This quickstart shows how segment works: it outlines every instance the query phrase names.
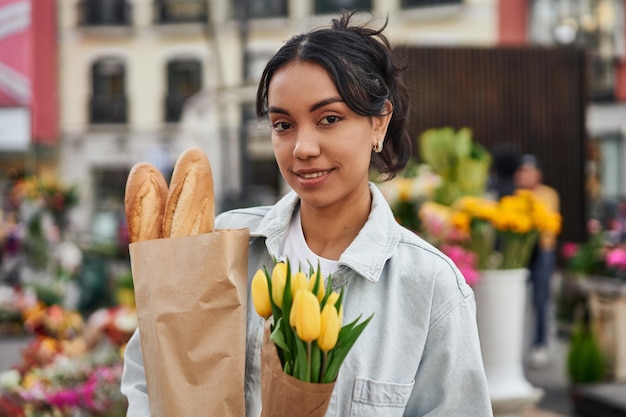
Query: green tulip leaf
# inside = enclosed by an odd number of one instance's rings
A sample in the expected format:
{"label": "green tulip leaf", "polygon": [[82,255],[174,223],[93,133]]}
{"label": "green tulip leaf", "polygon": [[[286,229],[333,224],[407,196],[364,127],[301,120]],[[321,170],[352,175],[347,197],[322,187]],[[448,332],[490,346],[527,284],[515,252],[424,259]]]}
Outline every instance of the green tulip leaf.
{"label": "green tulip leaf", "polygon": [[320,379],[320,372],[321,364],[322,352],[316,342],[311,343],[311,377],[310,381],[317,383]]}
{"label": "green tulip leaf", "polygon": [[345,326],[345,333],[343,328],[341,329],[336,347],[331,352],[333,353],[329,357],[326,371],[322,378],[322,383],[331,383],[336,380],[340,368],[345,358],[356,341],[362,332],[373,317],[373,313],[371,316],[361,323],[357,325],[357,323],[361,316],[351,323]]}
{"label": "green tulip leaf", "polygon": [[285,335],[283,330],[284,324],[283,318],[280,318],[275,324],[272,332],[270,338],[278,348],[285,352],[290,352],[290,348],[287,343],[285,339]]}
{"label": "green tulip leaf", "polygon": [[305,382],[310,382],[310,371],[308,366],[307,349],[307,343],[296,337],[295,339],[296,349],[294,369],[294,377]]}

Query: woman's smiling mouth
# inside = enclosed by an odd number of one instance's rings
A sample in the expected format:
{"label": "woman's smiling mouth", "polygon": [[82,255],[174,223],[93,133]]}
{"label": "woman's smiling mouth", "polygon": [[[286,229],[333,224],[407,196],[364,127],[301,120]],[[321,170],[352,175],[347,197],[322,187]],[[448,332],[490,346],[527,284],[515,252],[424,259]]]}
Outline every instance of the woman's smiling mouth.
{"label": "woman's smiling mouth", "polygon": [[305,179],[312,179],[320,177],[325,175],[331,172],[331,170],[324,170],[326,171],[322,171],[307,173],[296,173],[296,175]]}

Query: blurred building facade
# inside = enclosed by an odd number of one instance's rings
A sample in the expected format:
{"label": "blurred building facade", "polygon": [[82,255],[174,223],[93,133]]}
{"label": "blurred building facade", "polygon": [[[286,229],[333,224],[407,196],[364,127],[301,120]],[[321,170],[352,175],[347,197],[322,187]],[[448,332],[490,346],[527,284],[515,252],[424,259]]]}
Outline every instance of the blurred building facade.
{"label": "blurred building facade", "polygon": [[[254,115],[255,86],[267,59],[292,35],[325,24],[342,9],[368,9],[379,23],[388,15],[389,23],[386,33],[394,45],[514,46],[541,45],[588,48],[590,52],[590,103],[587,123],[595,152],[589,159],[590,191],[595,180],[598,196],[618,196],[626,194],[626,174],[621,162],[626,156],[624,141],[626,118],[626,66],[624,58],[624,5],[620,0],[189,0],[0,0],[0,6],[21,7],[28,15],[28,69],[46,81],[27,103],[1,101],[0,110],[38,106],[49,120],[44,135],[39,134],[32,113],[27,133],[9,133],[9,142],[22,143],[20,150],[0,149],[4,178],[15,165],[27,173],[52,172],[66,182],[80,186],[81,206],[73,211],[74,226],[90,239],[112,239],[123,216],[124,187],[129,168],[141,161],[152,162],[168,176],[179,153],[191,145],[205,149],[213,166],[218,210],[240,205],[270,203],[285,191],[272,154],[267,126],[260,125]],[[6,63],[7,50],[0,35],[0,64]],[[31,23],[42,16],[57,17],[47,25]],[[0,84],[0,92],[12,84]]]}
{"label": "blurred building facade", "polygon": [[370,9],[377,21],[389,15],[388,34],[392,42],[405,44],[430,43],[493,45],[497,40],[497,18],[494,0],[445,1],[403,0],[238,0],[59,0],[60,120],[61,134],[59,173],[64,180],[81,186],[83,204],[73,212],[75,225],[93,239],[114,239],[115,226],[123,216],[123,198],[126,176],[131,166],[142,161],[152,162],[167,176],[180,152],[190,146],[198,146],[207,153],[212,163],[218,210],[238,205],[272,203],[284,190],[271,150],[268,127],[258,125],[254,114],[255,87],[265,63],[291,35],[329,22],[341,9]]}

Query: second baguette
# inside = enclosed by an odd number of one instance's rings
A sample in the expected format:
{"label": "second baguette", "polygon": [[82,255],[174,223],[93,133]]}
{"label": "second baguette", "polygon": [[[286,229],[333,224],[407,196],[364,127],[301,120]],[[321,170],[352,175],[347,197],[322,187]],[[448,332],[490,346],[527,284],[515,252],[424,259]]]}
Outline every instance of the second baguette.
{"label": "second baguette", "polygon": [[183,152],[176,163],[170,183],[163,222],[163,236],[167,238],[181,237],[212,232],[214,225],[215,209],[212,172],[207,156],[198,148],[192,147]]}

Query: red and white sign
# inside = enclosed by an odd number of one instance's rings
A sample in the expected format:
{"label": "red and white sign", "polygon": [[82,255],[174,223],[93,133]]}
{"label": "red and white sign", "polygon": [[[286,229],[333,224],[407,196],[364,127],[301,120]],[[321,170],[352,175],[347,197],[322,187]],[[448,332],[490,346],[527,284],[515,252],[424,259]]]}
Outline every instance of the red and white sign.
{"label": "red and white sign", "polygon": [[0,109],[20,108],[29,115],[30,123],[30,142],[55,145],[59,137],[58,92],[58,57],[56,0],[0,0]]}
{"label": "red and white sign", "polygon": [[0,107],[30,106],[32,97],[32,67],[31,0],[0,0]]}

